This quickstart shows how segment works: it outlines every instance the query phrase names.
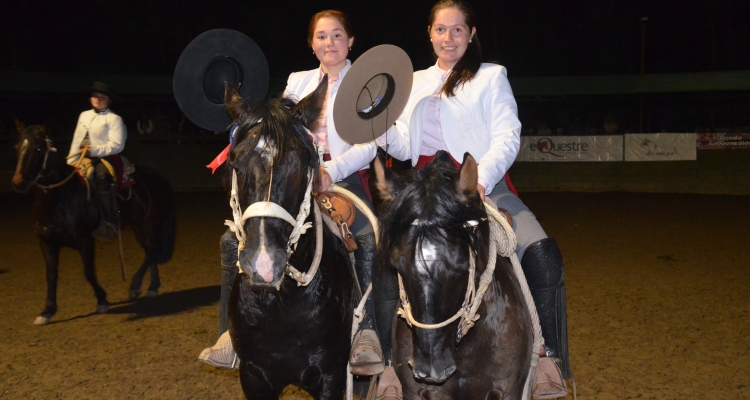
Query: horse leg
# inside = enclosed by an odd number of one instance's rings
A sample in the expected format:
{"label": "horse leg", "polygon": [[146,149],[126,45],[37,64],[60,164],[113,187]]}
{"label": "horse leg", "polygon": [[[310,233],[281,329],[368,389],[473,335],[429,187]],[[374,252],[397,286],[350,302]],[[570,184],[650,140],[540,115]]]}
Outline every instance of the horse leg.
{"label": "horse leg", "polygon": [[161,284],[160,283],[158,265],[156,261],[155,257],[147,257],[147,262],[149,259],[153,261],[150,264],[150,284],[147,292],[145,297],[156,297],[158,294],[158,290]]}
{"label": "horse leg", "polygon": [[147,254],[142,264],[133,276],[132,278],[130,290],[130,299],[133,300],[137,299],[141,293],[141,289],[142,281],[146,271],[152,262],[151,257]]}
{"label": "horse leg", "polygon": [[240,363],[240,376],[241,386],[247,399],[260,400],[277,400],[282,391],[278,389],[275,390],[271,383],[267,381],[262,370],[250,363]]}
{"label": "horse leg", "polygon": [[105,313],[109,310],[110,305],[106,298],[107,295],[105,291],[99,284],[96,278],[95,269],[95,247],[93,238],[87,238],[79,248],[79,252],[81,256],[84,266],[84,273],[86,279],[92,287],[97,300],[97,306],[96,313]]}
{"label": "horse leg", "polygon": [[52,316],[57,313],[56,293],[58,278],[58,271],[60,246],[51,244],[40,239],[40,245],[45,259],[46,267],[47,293],[47,297],[44,309],[34,322],[35,325],[44,325],[48,324]]}

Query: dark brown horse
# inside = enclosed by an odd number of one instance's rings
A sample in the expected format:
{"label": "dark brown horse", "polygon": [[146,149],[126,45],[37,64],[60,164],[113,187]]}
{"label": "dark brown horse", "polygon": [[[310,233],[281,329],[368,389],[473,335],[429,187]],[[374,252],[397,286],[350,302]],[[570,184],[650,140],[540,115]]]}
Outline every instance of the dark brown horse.
{"label": "dark brown horse", "polygon": [[[240,360],[240,380],[247,399],[276,399],[287,385],[293,384],[308,391],[316,399],[342,399],[346,385],[346,373],[356,289],[350,257],[342,242],[314,217],[317,206],[310,203],[311,181],[319,172],[319,159],[307,128],[318,117],[325,98],[328,80],[324,77],[317,90],[297,104],[287,98],[262,101],[250,108],[233,88],[228,90],[225,105],[238,126],[229,156],[228,181],[237,180],[231,189],[237,209],[234,224],[240,243],[238,256],[240,272],[234,282],[228,307],[230,337]],[[317,251],[319,258],[317,273],[312,273]],[[302,226],[309,227],[303,234],[296,236]],[[300,285],[293,277],[301,278],[309,273]]]}
{"label": "dark brown horse", "polygon": [[[104,289],[97,282],[94,263],[95,244],[91,232],[99,225],[101,218],[96,195],[89,198],[86,185],[79,181],[73,167],[67,164],[65,156],[55,147],[42,126],[24,126],[20,121],[17,125],[20,135],[16,145],[17,165],[12,181],[15,190],[24,194],[34,188],[35,198],[33,213],[35,222],[34,229],[38,236],[46,264],[47,286],[46,305],[34,324],[41,325],[47,324],[58,309],[57,301],[58,263],[60,249],[65,246],[78,251],[83,262],[85,277],[92,287],[97,300],[96,313],[108,312],[109,306]],[[175,212],[173,195],[168,181],[153,171],[143,167],[136,167],[134,178],[137,183],[122,192],[118,204],[122,228],[130,226],[145,252],[145,260],[132,279],[130,291],[131,297],[139,297],[144,273],[150,269],[151,277],[148,296],[156,296],[160,285],[158,264],[166,263],[171,258],[175,240]]]}
{"label": "dark brown horse", "polygon": [[[459,172],[447,153],[439,151],[433,162],[422,170],[412,170],[401,178],[382,167],[377,159],[374,163],[373,195],[379,198],[380,244],[376,256],[377,274],[398,273],[403,281],[402,307],[409,308],[414,327],[399,317],[395,324],[393,340],[393,365],[403,386],[405,399],[521,399],[532,356],[532,323],[525,300],[509,259],[489,253],[490,231],[488,216],[477,190],[477,164],[468,153]],[[480,280],[489,263],[489,257],[496,257],[494,273],[487,275],[489,286],[478,308],[479,319],[468,332],[461,330],[462,319],[450,320],[467,306],[467,287],[480,287]]]}

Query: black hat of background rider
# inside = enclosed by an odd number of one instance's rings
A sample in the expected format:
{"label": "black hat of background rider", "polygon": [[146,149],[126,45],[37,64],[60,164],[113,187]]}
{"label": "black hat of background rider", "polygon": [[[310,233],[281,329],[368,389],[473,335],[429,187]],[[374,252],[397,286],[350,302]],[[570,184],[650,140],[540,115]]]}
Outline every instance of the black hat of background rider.
{"label": "black hat of background rider", "polygon": [[368,142],[385,133],[401,114],[409,98],[413,81],[413,68],[410,58],[401,48],[393,45],[380,45],[372,48],[360,56],[346,73],[337,92],[333,110],[333,118],[336,130],[339,136],[351,145]]}
{"label": "black hat of background rider", "polygon": [[175,98],[181,110],[193,123],[207,130],[218,131],[225,131],[232,122],[224,106],[224,98],[225,82],[235,86],[245,101],[251,105],[265,97],[269,82],[269,71],[266,59],[259,46],[247,36],[237,31],[226,29],[215,29],[203,33],[195,38],[183,51],[176,65],[173,80],[173,89]]}
{"label": "black hat of background rider", "polygon": [[83,87],[91,93],[100,93],[107,96],[111,99],[116,99],[117,95],[113,88],[107,84],[100,82],[96,81],[89,85]]}

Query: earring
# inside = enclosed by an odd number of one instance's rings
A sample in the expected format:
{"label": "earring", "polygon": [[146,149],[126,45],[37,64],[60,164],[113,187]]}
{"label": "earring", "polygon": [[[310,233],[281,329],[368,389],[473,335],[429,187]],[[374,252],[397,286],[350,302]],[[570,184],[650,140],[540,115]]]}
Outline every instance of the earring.
{"label": "earring", "polygon": [[351,47],[349,47],[349,51],[351,51]]}
{"label": "earring", "polygon": [[472,39],[471,40],[470,38],[469,43],[472,43]]}

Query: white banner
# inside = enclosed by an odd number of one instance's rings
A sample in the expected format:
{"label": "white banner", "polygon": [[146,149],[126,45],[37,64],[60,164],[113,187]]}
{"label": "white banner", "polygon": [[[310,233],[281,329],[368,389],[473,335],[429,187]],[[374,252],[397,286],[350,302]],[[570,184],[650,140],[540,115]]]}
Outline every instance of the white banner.
{"label": "white banner", "polygon": [[696,137],[695,133],[654,133],[650,134],[625,134],[625,161],[662,161],[685,160],[696,160]]}
{"label": "white banner", "polygon": [[521,148],[515,161],[623,161],[623,136],[619,135],[612,136],[521,136]]}

